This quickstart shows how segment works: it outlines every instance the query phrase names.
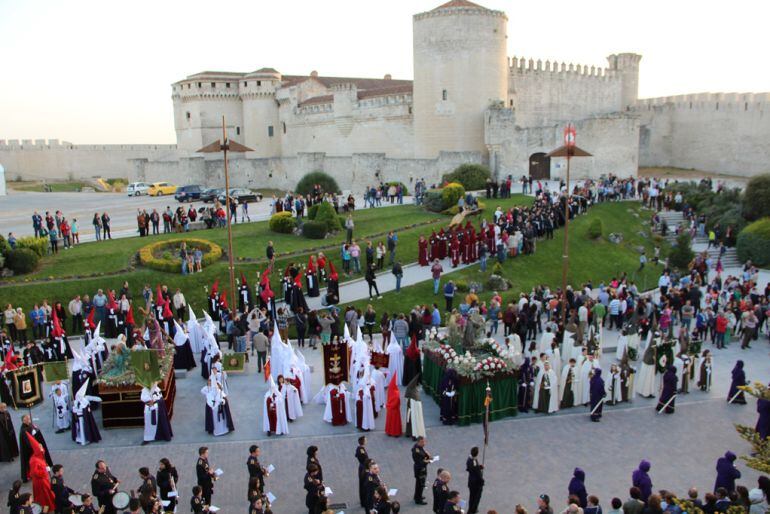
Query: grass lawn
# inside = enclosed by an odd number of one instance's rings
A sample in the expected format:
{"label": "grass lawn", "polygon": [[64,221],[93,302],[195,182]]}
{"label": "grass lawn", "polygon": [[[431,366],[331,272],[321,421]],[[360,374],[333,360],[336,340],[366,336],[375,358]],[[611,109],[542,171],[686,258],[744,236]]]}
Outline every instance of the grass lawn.
{"label": "grass lawn", "polygon": [[[653,241],[638,234],[641,230],[649,235],[649,226],[642,225],[641,221],[648,220],[651,212],[642,208],[638,202],[601,203],[591,208],[589,213],[570,222],[570,264],[567,282],[576,288],[590,279],[596,287],[602,281],[606,282],[626,271],[641,291],[655,287],[662,268],[649,263],[642,272],[636,272],[639,266],[639,254],[634,247],[643,246],[647,249],[648,258],[652,255]],[[504,301],[515,300],[520,292],[528,292],[538,284],[547,284],[553,289],[561,286],[563,230],[558,230],[553,240],[538,241],[535,255],[521,256],[506,260],[503,266],[503,276],[512,283],[512,288],[503,294]],[[380,315],[384,312],[408,312],[415,305],[436,302],[443,311],[444,299],[442,293],[434,297],[432,282],[427,268],[425,268],[426,281],[403,289],[399,293],[391,292],[383,295],[383,299],[371,302]],[[481,272],[478,264],[445,276],[441,284],[450,279],[484,284],[491,274],[491,268],[494,262],[490,257],[486,274]],[[591,219],[601,218],[604,226],[603,237],[597,241],[587,238],[587,229]],[[624,240],[620,245],[608,241],[606,236],[613,232],[623,234]],[[492,292],[486,289],[479,297],[483,300],[489,300]],[[353,302],[357,307],[364,308],[370,301]],[[661,247],[661,255],[666,255],[668,247]],[[456,295],[455,306],[460,301]]]}
{"label": "grass lawn", "polygon": [[[8,188],[16,191],[33,192],[45,192],[43,181],[12,181],[7,183]],[[84,183],[76,181],[70,181],[66,182],[47,182],[51,192],[78,192],[84,187],[88,185]]]}
{"label": "grass lawn", "polygon": [[[172,291],[179,286],[193,307],[203,308],[205,304],[204,285],[210,285],[218,278],[223,285],[229,281],[226,260],[211,266],[202,273],[185,276],[151,270],[138,266],[132,271],[127,269],[134,254],[143,246],[161,239],[176,238],[180,234],[171,234],[144,238],[124,238],[101,243],[86,243],[45,259],[40,269],[34,273],[14,278],[13,284],[0,287],[0,302],[20,305],[27,310],[43,299],[66,302],[77,294],[94,294],[98,288],[120,288],[124,281],[128,281],[134,294],[139,294],[143,285],[167,284]],[[270,232],[266,222],[234,225],[234,243],[236,256],[254,261],[236,261],[236,274],[244,273],[251,285],[256,282],[256,273],[264,270],[266,263],[264,256],[267,241],[273,240],[279,255],[272,281],[273,290],[279,290],[279,275],[289,262],[307,263],[308,254],[317,252],[320,247],[329,247],[325,252],[341,273],[342,269],[339,248],[345,237],[344,232],[322,240],[311,240],[296,236]],[[451,218],[410,205],[405,206],[359,210],[354,215],[356,226],[354,233],[363,249],[367,235],[380,234],[375,240],[385,241],[385,232],[396,229],[399,238],[397,257],[404,265],[417,260],[417,240],[420,235],[447,225]],[[226,231],[221,229],[190,232],[188,237],[208,239],[226,248]],[[515,195],[512,199],[498,200],[488,205],[489,218],[497,205],[504,207],[533,202],[530,197]],[[341,274],[341,281],[352,280],[361,276],[346,277]],[[34,283],[24,283],[30,279],[47,281]],[[89,278],[70,278],[76,275],[87,276]],[[111,275],[90,277],[95,273]],[[418,227],[406,228],[419,223]]]}

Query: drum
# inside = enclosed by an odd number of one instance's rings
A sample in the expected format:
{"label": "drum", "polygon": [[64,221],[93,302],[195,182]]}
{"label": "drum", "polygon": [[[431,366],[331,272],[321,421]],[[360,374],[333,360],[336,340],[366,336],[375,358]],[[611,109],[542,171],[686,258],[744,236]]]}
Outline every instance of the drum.
{"label": "drum", "polygon": [[31,503],[31,507],[32,511],[33,514],[41,514],[43,509],[42,508],[40,505],[35,503]]}
{"label": "drum", "polygon": [[117,509],[124,509],[128,507],[130,499],[129,493],[122,491],[118,491],[120,492],[116,492],[112,499],[113,508],[114,507]]}
{"label": "drum", "polygon": [[80,494],[73,494],[68,497],[69,502],[73,505],[73,506],[78,507],[82,505],[82,501],[81,496]]}

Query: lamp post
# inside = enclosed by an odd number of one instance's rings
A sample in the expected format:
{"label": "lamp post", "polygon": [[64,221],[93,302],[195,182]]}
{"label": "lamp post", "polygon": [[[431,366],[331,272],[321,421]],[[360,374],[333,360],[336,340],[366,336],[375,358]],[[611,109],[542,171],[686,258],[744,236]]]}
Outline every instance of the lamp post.
{"label": "lamp post", "polygon": [[232,229],[231,224],[229,176],[228,171],[228,152],[246,152],[254,150],[229,139],[228,141],[224,114],[222,117],[222,140],[218,140],[207,145],[196,151],[199,153],[214,153],[223,152],[225,187],[225,195],[228,242],[228,261],[231,303],[233,309],[236,305],[234,265],[234,259],[232,241]]}
{"label": "lamp post", "polygon": [[564,218],[565,216],[562,264],[562,302],[561,323],[564,328],[566,324],[567,306],[567,298],[566,294],[567,286],[567,279],[569,264],[569,201],[571,196],[570,189],[570,162],[572,157],[583,157],[592,156],[591,154],[576,146],[576,131],[574,125],[568,124],[564,130],[564,145],[549,153],[547,157],[565,157],[567,161],[566,176],[566,195],[564,201]]}

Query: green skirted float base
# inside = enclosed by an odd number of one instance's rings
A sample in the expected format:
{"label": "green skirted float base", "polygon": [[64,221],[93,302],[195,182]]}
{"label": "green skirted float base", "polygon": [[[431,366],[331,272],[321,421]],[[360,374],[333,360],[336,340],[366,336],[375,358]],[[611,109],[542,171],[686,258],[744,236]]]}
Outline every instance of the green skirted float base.
{"label": "green skirted float base", "polygon": [[[490,421],[517,415],[518,411],[518,381],[515,375],[504,375],[498,378],[492,378],[488,380],[493,400],[490,409]],[[486,392],[487,378],[474,382],[461,382],[458,393],[459,409],[458,422],[461,426],[483,422],[485,410],[484,403]],[[446,370],[427,356],[423,359],[422,368],[422,384],[425,391],[433,397],[435,401],[439,404],[439,386]]]}

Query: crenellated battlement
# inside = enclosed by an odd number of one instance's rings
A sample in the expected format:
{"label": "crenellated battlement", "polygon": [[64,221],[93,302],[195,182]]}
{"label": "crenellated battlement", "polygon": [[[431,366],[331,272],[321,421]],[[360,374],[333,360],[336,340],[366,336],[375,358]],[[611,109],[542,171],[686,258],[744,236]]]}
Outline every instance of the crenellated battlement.
{"label": "crenellated battlement", "polygon": [[518,57],[515,56],[508,59],[509,73],[513,75],[533,74],[566,75],[573,79],[578,78],[585,78],[620,81],[621,76],[617,70],[607,68],[555,61]]}
{"label": "crenellated battlement", "polygon": [[174,144],[164,145],[140,144],[112,144],[100,145],[96,144],[86,145],[78,145],[65,141],[61,141],[57,139],[39,139],[33,140],[25,139],[21,140],[15,139],[0,139],[0,151],[17,150],[41,151],[44,150],[58,150],[62,151],[79,150],[116,151],[159,151],[176,150],[178,146]]}
{"label": "crenellated battlement", "polygon": [[736,93],[701,93],[642,99],[638,100],[635,110],[640,111],[652,110],[654,108],[662,108],[682,110],[720,110],[736,112],[745,112],[764,111],[770,109],[770,92],[758,93]]}
{"label": "crenellated battlement", "polygon": [[[408,93],[371,96],[362,95],[357,99],[355,110],[362,111],[370,109],[386,108],[393,106],[412,106],[412,94]],[[305,115],[321,114],[334,112],[334,101],[332,96],[320,97],[317,99],[312,99],[297,106],[295,113]]]}

